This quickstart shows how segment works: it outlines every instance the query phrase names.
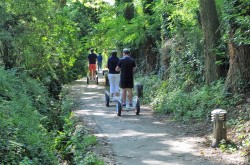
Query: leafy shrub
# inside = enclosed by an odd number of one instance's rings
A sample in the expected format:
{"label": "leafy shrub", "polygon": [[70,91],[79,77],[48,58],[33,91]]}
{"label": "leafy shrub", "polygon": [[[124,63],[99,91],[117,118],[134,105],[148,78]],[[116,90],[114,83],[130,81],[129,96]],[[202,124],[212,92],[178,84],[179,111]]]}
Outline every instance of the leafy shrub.
{"label": "leafy shrub", "polygon": [[71,115],[67,118],[65,118],[65,123],[64,127],[63,132],[59,132],[59,133],[55,140],[55,144],[54,145],[63,160],[71,161],[70,162],[71,164],[82,165],[89,165],[93,164],[97,165],[101,165],[105,164],[91,151],[91,146],[93,146],[97,144],[96,137],[92,135],[90,135],[88,131],[83,125],[83,123],[79,124],[74,116]]}
{"label": "leafy shrub", "polygon": [[1,92],[0,101],[0,153],[0,157],[1,163],[6,164],[19,164],[19,162],[28,162],[31,164],[57,164],[57,158],[55,157],[53,148],[51,147],[53,143],[53,139],[47,131],[41,124],[41,120],[44,116],[41,114],[45,111],[40,107],[46,107],[44,98],[42,97],[46,97],[46,92],[44,93],[42,87],[38,85],[39,83],[23,75],[19,76],[13,71],[6,71],[2,68],[0,68],[0,94]]}
{"label": "leafy shrub", "polygon": [[162,82],[160,80],[157,76],[147,76],[137,75],[136,82],[141,83],[139,84],[143,84],[143,98],[142,102],[147,104],[148,103],[152,102],[157,94],[157,91]]}
{"label": "leafy shrub", "polygon": [[205,85],[201,87],[194,87],[190,90],[186,91],[186,86],[181,87],[177,87],[173,82],[159,80],[155,75],[151,77],[143,77],[136,80],[144,85],[144,91],[143,102],[152,106],[153,106],[156,111],[160,113],[166,114],[170,113],[173,114],[174,119],[188,121],[186,120],[195,119],[200,120],[206,118],[211,111],[216,108],[220,108],[224,109],[237,102],[227,97],[226,93],[223,92],[223,81],[219,81],[211,85]]}

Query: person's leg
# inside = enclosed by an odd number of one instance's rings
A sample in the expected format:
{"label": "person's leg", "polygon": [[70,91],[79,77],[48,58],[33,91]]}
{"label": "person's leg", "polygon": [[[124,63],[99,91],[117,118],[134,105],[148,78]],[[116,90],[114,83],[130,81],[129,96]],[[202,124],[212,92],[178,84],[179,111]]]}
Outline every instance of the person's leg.
{"label": "person's leg", "polygon": [[98,71],[101,70],[101,62],[98,62]]}
{"label": "person's leg", "polygon": [[93,70],[92,68],[90,72],[91,74],[91,79],[93,79]]}
{"label": "person's leg", "polygon": [[132,101],[133,97],[132,88],[127,88],[128,96],[128,100],[130,105],[132,105],[133,101],[133,99]]}
{"label": "person's leg", "polygon": [[92,66],[93,65],[89,64],[89,76],[91,80],[92,78]]}
{"label": "person's leg", "polygon": [[96,75],[96,64],[93,64],[93,72],[92,70],[93,74],[93,78],[95,79]]}
{"label": "person's leg", "polygon": [[127,90],[128,89],[124,88],[122,90],[122,104],[123,106],[126,105],[126,96]]}
{"label": "person's leg", "polygon": [[115,79],[114,82],[114,88],[115,96],[118,97],[119,97],[120,93],[119,90],[120,78],[120,74],[114,74]]}
{"label": "person's leg", "polygon": [[110,87],[110,96],[113,97],[114,95],[115,90],[113,89],[115,88],[114,85],[114,78],[113,74],[108,74],[108,76]]}

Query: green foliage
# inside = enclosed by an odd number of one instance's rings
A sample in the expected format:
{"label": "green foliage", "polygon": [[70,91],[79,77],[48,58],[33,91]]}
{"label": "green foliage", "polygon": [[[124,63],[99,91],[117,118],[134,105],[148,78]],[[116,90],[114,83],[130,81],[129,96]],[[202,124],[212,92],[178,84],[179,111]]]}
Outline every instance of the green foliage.
{"label": "green foliage", "polygon": [[226,142],[224,139],[220,142],[219,147],[223,153],[224,152],[232,153],[235,152],[237,150],[237,146],[234,144],[233,144]]}
{"label": "green foliage", "polygon": [[80,58],[82,49],[82,47],[79,35],[79,29],[73,19],[68,12],[74,12],[65,7],[65,9],[58,8],[56,3],[51,1],[36,1],[38,0],[31,1],[25,0],[21,1],[8,1],[0,2],[1,14],[5,19],[2,19],[0,23],[0,38],[1,60],[6,69],[15,68],[22,71],[25,70],[33,77],[42,81],[49,91],[52,96],[57,99],[61,89],[61,85],[81,77],[85,73],[84,68],[86,61]]}
{"label": "green foliage", "polygon": [[[229,41],[230,40],[239,45],[245,45],[250,44],[250,38],[249,40],[250,31],[249,33],[250,23],[250,16],[249,14],[250,10],[249,8],[250,2],[245,0],[231,1],[225,1],[225,0],[219,4],[223,4],[220,6],[222,10],[222,21],[224,33],[223,37],[225,41]],[[228,36],[231,32],[232,36]],[[228,21],[230,24],[230,26],[228,26]]]}
{"label": "green foliage", "polygon": [[245,156],[249,154],[250,146],[250,137],[249,133],[250,129],[250,124],[249,119],[248,112],[244,113],[241,112],[238,117],[235,117],[231,119],[227,122],[227,124],[230,130],[230,134],[228,134],[229,138],[233,141],[232,142],[236,144],[238,149],[240,149],[242,154],[243,155]]}
{"label": "green foliage", "polygon": [[171,20],[169,25],[170,31],[170,36],[173,36],[174,42],[171,46],[171,50],[170,54],[171,58],[170,64],[171,63],[169,74],[170,74],[170,81],[173,81],[181,87],[183,83],[187,82],[191,85],[200,84],[204,81],[203,71],[204,69],[204,62],[202,40],[202,32],[200,27],[198,23],[199,21],[197,13],[198,9],[198,1],[179,1],[176,7],[172,9],[169,18]]}
{"label": "green foliage", "polygon": [[80,165],[105,165],[105,163],[103,161],[99,160],[97,156],[92,153],[88,153],[84,159],[85,160],[80,161],[79,164]]}
{"label": "green foliage", "polygon": [[[41,124],[41,119],[46,116],[41,114],[44,113],[49,109],[46,110],[46,98],[48,98],[47,94],[41,86],[36,81],[24,76],[25,75],[19,76],[15,71],[4,71],[3,68],[0,68],[0,74],[1,78],[0,83],[0,107],[1,111],[0,120],[0,151],[0,155],[1,163],[8,164],[17,164],[20,162],[26,163],[29,162],[32,164],[57,164],[57,160],[55,156],[54,151],[52,147],[53,139],[52,137]],[[37,92],[38,96],[37,94],[33,92]]]}
{"label": "green foliage", "polygon": [[136,82],[138,82],[144,86],[143,91],[143,96],[142,103],[143,103],[147,104],[152,102],[155,98],[159,89],[159,87],[162,83],[158,77],[156,76],[147,76],[137,75],[136,78]]}
{"label": "green foliage", "polygon": [[82,123],[79,125],[77,125],[78,123],[73,116],[69,116],[68,118],[65,118],[65,123],[64,127],[63,132],[58,132],[58,136],[56,137],[54,146],[60,155],[63,160],[67,160],[74,164],[78,165],[79,164],[87,165],[94,164],[103,165],[103,162],[99,159],[97,157],[94,153],[91,152],[91,146],[93,146],[97,144],[96,137],[92,135],[89,134],[88,130],[84,127]]}
{"label": "green foliage", "polygon": [[227,109],[227,107],[231,106],[236,103],[233,98],[231,99],[227,97],[226,93],[223,92],[223,81],[219,81],[209,86],[206,85],[201,87],[195,87],[187,90],[188,83],[183,83],[187,86],[183,85],[181,88],[173,82],[169,81],[163,81],[156,77],[151,76],[149,77],[145,77],[137,79],[137,81],[144,85],[144,90],[143,103],[149,104],[154,107],[157,112],[165,114],[170,113],[172,114],[175,120],[182,120],[187,121],[193,119],[197,120],[201,120],[207,117],[212,110],[219,107],[223,109]]}

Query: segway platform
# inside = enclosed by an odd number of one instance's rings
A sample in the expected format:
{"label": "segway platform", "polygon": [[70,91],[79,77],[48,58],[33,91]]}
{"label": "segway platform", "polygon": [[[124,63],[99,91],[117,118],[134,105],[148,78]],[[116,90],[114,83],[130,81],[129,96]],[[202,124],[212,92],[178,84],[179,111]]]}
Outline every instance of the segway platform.
{"label": "segway platform", "polygon": [[89,75],[88,77],[87,75],[87,84],[89,84],[91,82],[95,82],[96,84],[100,83],[98,81],[98,72],[96,70],[96,75],[94,79],[90,79]]}
{"label": "segway platform", "polygon": [[106,107],[109,107],[110,103],[114,102],[114,104],[117,100],[117,97],[112,97],[114,98],[110,97],[110,93],[107,91],[105,91],[105,101]]}
{"label": "segway platform", "polygon": [[134,111],[136,115],[139,115],[140,111],[140,104],[139,99],[136,95],[134,98],[133,96],[133,106],[131,107],[122,106],[122,102],[121,99],[117,99],[116,102],[116,110],[117,116],[121,116],[121,113],[125,111],[127,112],[132,111]]}

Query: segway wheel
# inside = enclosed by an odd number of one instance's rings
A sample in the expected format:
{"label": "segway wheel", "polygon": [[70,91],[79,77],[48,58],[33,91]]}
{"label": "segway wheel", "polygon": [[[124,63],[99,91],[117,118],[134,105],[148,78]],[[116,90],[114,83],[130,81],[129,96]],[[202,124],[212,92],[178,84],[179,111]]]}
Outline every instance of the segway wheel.
{"label": "segway wheel", "polygon": [[139,99],[137,99],[135,107],[135,111],[136,115],[139,115],[140,111],[140,104]]}
{"label": "segway wheel", "polygon": [[107,93],[105,93],[105,94],[106,107],[110,107],[109,106],[110,99]]}
{"label": "segway wheel", "polygon": [[87,77],[87,84],[89,84],[89,77]]}
{"label": "segway wheel", "polygon": [[116,103],[116,108],[117,116],[121,116],[122,106],[120,102],[118,100]]}

